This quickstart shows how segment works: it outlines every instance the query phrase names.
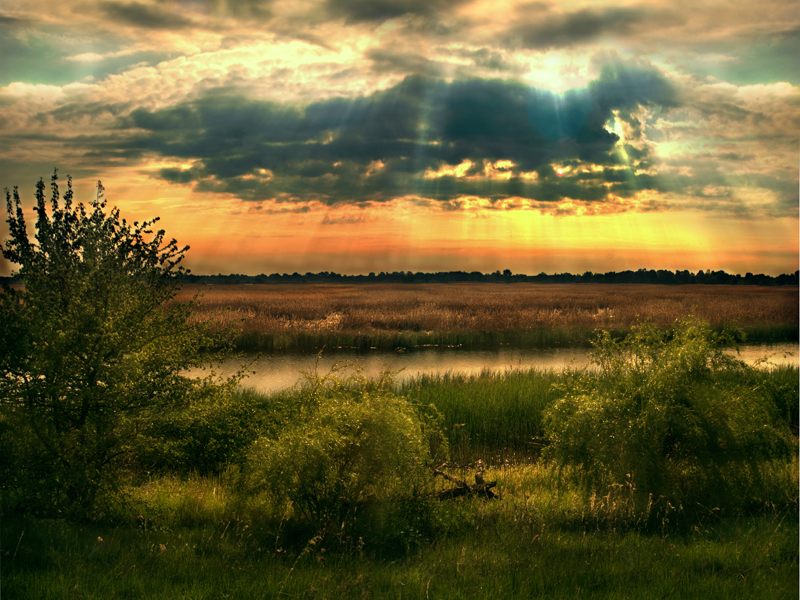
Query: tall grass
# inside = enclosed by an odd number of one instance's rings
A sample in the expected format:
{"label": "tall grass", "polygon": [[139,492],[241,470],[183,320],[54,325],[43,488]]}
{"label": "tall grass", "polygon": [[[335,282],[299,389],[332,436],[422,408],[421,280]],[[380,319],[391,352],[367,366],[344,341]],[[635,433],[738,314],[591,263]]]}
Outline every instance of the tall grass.
{"label": "tall grass", "polygon": [[506,461],[529,462],[537,459],[543,445],[542,412],[558,397],[551,385],[562,376],[556,372],[531,369],[527,370],[509,370],[504,373],[487,371],[471,376],[449,373],[421,376],[407,380],[400,389],[422,403],[435,405],[444,416],[444,428],[449,439],[452,459],[458,463],[470,462],[478,459],[502,464]]}
{"label": "tall grass", "polygon": [[563,285],[514,284],[336,285],[308,285],[186,286],[178,298],[186,300],[199,291],[205,295],[196,307],[198,318],[212,318],[223,324],[234,324],[242,330],[237,344],[244,350],[267,350],[329,347],[388,348],[435,344],[440,345],[489,346],[504,343],[534,347],[586,341],[595,328],[626,331],[643,318],[650,318],[657,326],[668,327],[680,316],[692,312],[717,328],[734,319],[757,340],[798,339],[798,288],[761,288],[753,286]]}
{"label": "tall grass", "polygon": [[[454,461],[463,463],[480,459],[497,463],[535,461],[547,441],[543,437],[543,413],[562,393],[553,384],[564,381],[571,373],[532,369],[528,370],[509,370],[504,373],[486,371],[478,375],[465,375],[449,373],[421,376],[407,380],[399,389],[401,393],[408,394],[426,404],[434,404],[444,417],[444,423]],[[798,383],[800,373],[797,366],[787,366],[747,370],[749,379],[743,382],[738,375],[739,383],[766,389],[783,423],[797,432],[798,408]]]}

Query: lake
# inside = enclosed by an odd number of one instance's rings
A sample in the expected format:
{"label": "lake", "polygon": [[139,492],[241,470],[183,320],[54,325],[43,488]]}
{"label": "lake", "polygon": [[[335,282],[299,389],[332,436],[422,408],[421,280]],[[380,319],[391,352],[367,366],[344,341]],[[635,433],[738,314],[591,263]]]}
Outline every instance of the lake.
{"label": "lake", "polygon": [[[445,373],[477,374],[484,370],[499,372],[515,369],[550,369],[579,368],[589,364],[588,348],[577,347],[555,348],[520,348],[504,347],[480,350],[449,347],[422,347],[401,352],[380,350],[362,351],[339,349],[323,352],[317,364],[317,353],[279,353],[263,354],[251,367],[256,372],[243,382],[243,386],[252,387],[266,393],[276,392],[293,386],[301,379],[301,371],[312,371],[316,368],[319,374],[325,374],[334,363],[349,362],[361,366],[366,375],[372,377],[378,375],[385,368],[401,372],[395,377],[399,381],[422,374]],[[779,343],[777,344],[745,345],[740,348],[739,357],[750,364],[767,356],[772,364],[799,364],[798,343]],[[216,371],[225,375],[232,374],[240,363],[228,360]]]}

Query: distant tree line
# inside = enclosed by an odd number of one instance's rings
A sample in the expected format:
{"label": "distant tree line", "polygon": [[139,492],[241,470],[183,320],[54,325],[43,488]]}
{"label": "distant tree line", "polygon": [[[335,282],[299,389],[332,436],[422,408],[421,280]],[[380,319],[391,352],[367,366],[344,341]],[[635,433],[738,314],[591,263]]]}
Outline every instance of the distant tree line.
{"label": "distant tree line", "polygon": [[508,269],[491,273],[455,271],[428,273],[405,271],[370,273],[366,275],[344,275],[333,272],[278,274],[249,276],[240,274],[196,275],[191,273],[184,278],[187,283],[243,284],[286,283],[453,283],[476,282],[511,283],[551,283],[656,284],[672,285],[697,284],[751,285],[772,286],[798,285],[798,272],[776,276],[747,273],[743,276],[739,274],[730,274],[723,271],[700,270],[694,274],[688,270],[678,271],[640,269],[636,271],[629,270],[618,272],[595,273],[588,271],[580,275],[568,273],[547,274],[543,272],[537,275],[515,274]]}
{"label": "distant tree line", "polygon": [[[569,273],[547,274],[543,272],[537,275],[515,274],[508,269],[491,273],[455,271],[428,273],[405,271],[385,272],[354,275],[344,275],[333,272],[279,274],[261,275],[229,274],[206,275],[186,274],[182,280],[187,283],[240,284],[297,283],[344,283],[353,284],[376,283],[450,283],[479,282],[506,283],[544,283],[657,284],[670,285],[705,284],[775,286],[798,286],[800,272],[775,276],[747,273],[743,276],[739,274],[730,274],[724,271],[700,270],[695,274],[687,270],[679,271],[640,269],[636,271],[629,270],[617,272],[595,273],[588,271],[580,275]],[[0,283],[14,281],[9,277],[0,277]]]}

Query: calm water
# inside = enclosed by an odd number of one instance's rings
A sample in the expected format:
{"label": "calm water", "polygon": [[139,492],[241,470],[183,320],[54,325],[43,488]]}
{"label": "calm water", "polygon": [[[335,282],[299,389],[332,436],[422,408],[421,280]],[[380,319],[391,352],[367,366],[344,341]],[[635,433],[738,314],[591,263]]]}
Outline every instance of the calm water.
{"label": "calm water", "polygon": [[[264,354],[251,368],[256,372],[243,382],[244,386],[253,387],[263,392],[274,392],[294,386],[301,378],[300,371],[313,371],[316,367],[319,374],[325,374],[335,362],[351,362],[360,365],[367,376],[375,376],[387,367],[394,371],[401,371],[396,379],[400,381],[417,375],[449,372],[469,374],[476,374],[485,369],[498,372],[514,369],[563,369],[571,366],[581,367],[589,364],[587,348],[558,348],[540,349],[500,348],[481,350],[457,348],[429,347],[397,352],[377,350],[366,352],[339,350],[323,354],[317,365],[317,355],[313,353]],[[740,348],[740,358],[751,364],[766,356],[774,364],[799,364],[797,342],[765,345],[750,345]],[[217,371],[224,375],[232,374],[239,364],[228,361]]]}

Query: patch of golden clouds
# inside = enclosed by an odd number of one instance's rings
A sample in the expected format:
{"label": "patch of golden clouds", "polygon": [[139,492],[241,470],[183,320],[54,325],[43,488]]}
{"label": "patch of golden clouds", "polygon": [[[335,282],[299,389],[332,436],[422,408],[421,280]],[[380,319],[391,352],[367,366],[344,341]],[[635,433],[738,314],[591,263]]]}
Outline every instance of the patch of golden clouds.
{"label": "patch of golden clouds", "polygon": [[440,203],[439,209],[446,211],[457,211],[481,216],[488,213],[520,211],[518,212],[535,212],[542,215],[557,216],[595,216],[654,210],[663,204],[656,193],[649,191],[641,191],[628,198],[624,198],[609,192],[601,201],[589,201],[567,198],[556,201],[544,201],[520,197],[511,197],[499,199],[493,199],[476,196],[463,196]]}
{"label": "patch of golden clouds", "polygon": [[[470,159],[466,159],[459,164],[454,166],[447,164],[442,165],[436,170],[428,169],[424,174],[425,179],[432,179],[444,177],[450,177],[472,179],[479,179],[484,178],[498,180],[506,180],[516,175],[512,170],[515,165],[514,161],[504,159],[493,162],[485,159],[482,162],[482,173],[478,168],[472,169],[477,166]],[[536,179],[536,172],[521,174],[528,179]]]}
{"label": "patch of golden clouds", "polygon": [[454,166],[447,164],[442,165],[438,170],[434,171],[430,169],[426,170],[424,177],[430,179],[439,178],[448,176],[457,178],[464,177],[467,172],[472,168],[473,164],[471,160],[465,160],[458,165]]}
{"label": "patch of golden clouds", "polygon": [[[371,162],[368,166],[364,174],[365,177],[369,177],[384,170],[386,166],[385,162],[381,160],[377,160]],[[333,166],[337,166],[336,164]]]}

